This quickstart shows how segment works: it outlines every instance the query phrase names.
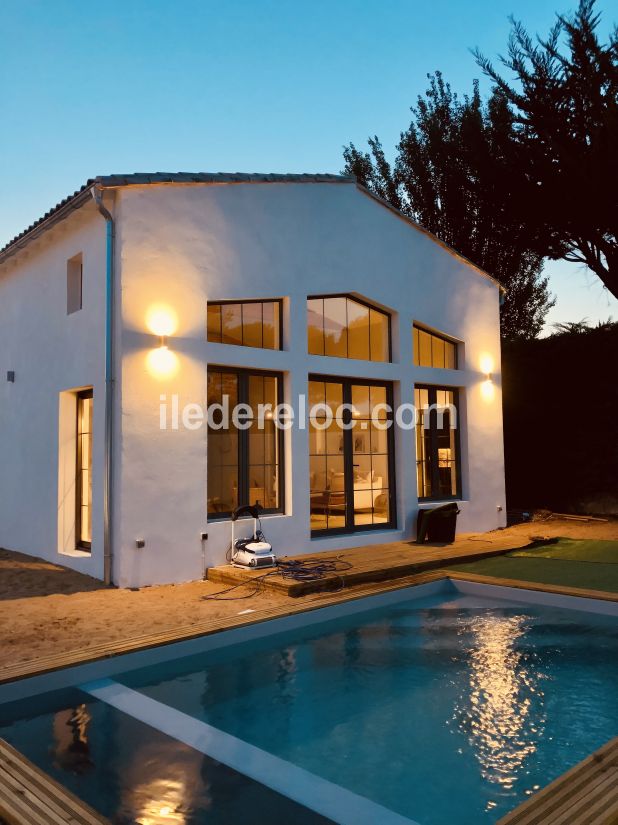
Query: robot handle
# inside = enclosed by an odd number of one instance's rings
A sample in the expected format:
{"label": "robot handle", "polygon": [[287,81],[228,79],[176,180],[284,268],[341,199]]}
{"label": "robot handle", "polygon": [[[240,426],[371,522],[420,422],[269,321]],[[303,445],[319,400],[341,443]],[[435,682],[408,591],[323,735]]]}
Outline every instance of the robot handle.
{"label": "robot handle", "polygon": [[257,520],[261,509],[260,505],[256,503],[256,505],[244,505],[239,507],[232,513],[231,518],[232,522],[236,521],[239,517],[246,514],[250,515],[253,519]]}

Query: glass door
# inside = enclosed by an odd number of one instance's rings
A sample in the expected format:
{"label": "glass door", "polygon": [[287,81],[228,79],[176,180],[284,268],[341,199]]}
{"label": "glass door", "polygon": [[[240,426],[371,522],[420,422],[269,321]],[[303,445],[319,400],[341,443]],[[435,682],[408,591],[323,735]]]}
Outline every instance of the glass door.
{"label": "glass door", "polygon": [[320,404],[318,414],[309,422],[310,462],[310,514],[312,535],[373,529],[394,526],[392,394],[390,384],[310,375],[309,388],[309,410]]}

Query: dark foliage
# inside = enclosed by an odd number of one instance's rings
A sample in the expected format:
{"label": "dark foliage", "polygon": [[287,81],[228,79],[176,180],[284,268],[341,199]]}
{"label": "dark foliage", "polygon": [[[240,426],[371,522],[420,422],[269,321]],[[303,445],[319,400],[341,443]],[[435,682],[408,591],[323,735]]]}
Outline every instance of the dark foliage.
{"label": "dark foliage", "polygon": [[597,31],[599,20],[593,0],[582,0],[573,18],[560,16],[546,40],[534,40],[519,22],[513,21],[507,56],[500,60],[515,76],[515,86],[505,80],[487,59],[477,52],[478,62],[516,113],[515,132],[518,150],[514,153],[512,204],[521,216],[534,249],[538,255],[584,263],[594,271],[614,296],[618,296],[618,28],[614,29],[607,44],[600,43]]}
{"label": "dark foliage", "polygon": [[560,325],[554,335],[542,339],[504,343],[502,366],[507,501],[509,508],[546,507],[561,512],[580,509],[595,510],[595,501],[601,503],[612,498],[618,503],[618,429],[615,424],[618,405],[618,382],[608,378],[618,361],[618,323],[607,322],[591,329],[585,322]]}
{"label": "dark foliage", "polygon": [[433,233],[450,246],[499,280],[508,290],[501,315],[502,334],[505,339],[532,338],[540,333],[546,313],[553,303],[548,292],[546,279],[541,277],[542,257],[530,249],[524,224],[512,208],[509,192],[514,153],[516,149],[514,116],[505,96],[499,91],[494,92],[488,101],[482,102],[476,82],[471,96],[459,99],[438,71],[430,80],[430,85],[424,97],[419,96],[410,126],[401,136],[394,167],[389,165],[378,137],[369,140],[370,152],[359,151],[352,143],[344,149],[345,171],[355,175],[362,184]]}

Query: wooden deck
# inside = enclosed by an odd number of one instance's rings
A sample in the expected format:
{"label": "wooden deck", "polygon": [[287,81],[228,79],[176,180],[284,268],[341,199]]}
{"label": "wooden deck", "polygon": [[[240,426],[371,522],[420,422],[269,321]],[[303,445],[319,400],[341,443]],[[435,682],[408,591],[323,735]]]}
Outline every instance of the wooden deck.
{"label": "wooden deck", "polygon": [[529,544],[528,538],[504,538],[498,533],[492,533],[489,539],[486,533],[482,536],[460,536],[453,544],[445,545],[416,544],[410,541],[404,541],[350,548],[334,552],[311,553],[292,557],[281,557],[282,561],[290,559],[314,562],[338,559],[351,567],[315,580],[299,582],[273,571],[235,567],[229,564],[208,569],[208,580],[226,586],[255,583],[293,597],[350,586],[396,579],[427,571],[498,555]]}
{"label": "wooden deck", "polygon": [[111,823],[34,765],[6,742],[0,738],[0,819],[11,825],[111,825]]}
{"label": "wooden deck", "polygon": [[618,736],[540,791],[509,814],[499,820],[498,825],[618,825]]}

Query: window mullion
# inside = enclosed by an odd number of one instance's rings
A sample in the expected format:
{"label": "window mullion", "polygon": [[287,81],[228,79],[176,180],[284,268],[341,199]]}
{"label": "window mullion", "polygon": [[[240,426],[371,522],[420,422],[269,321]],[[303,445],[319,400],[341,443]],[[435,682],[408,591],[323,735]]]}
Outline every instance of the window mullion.
{"label": "window mullion", "polygon": [[437,392],[435,388],[429,388],[428,393],[428,398],[430,409],[430,414],[429,418],[430,424],[430,459],[431,481],[431,498],[435,498],[439,497],[438,435],[437,430],[437,411],[435,407],[437,400]]}
{"label": "window mullion", "polygon": [[[248,430],[238,428],[238,435],[238,505],[249,504],[249,486],[248,482],[249,474],[249,447]],[[247,403],[248,397],[248,379],[247,374],[243,372],[238,372],[238,403]]]}
{"label": "window mullion", "polygon": [[[346,505],[345,514],[346,529],[354,528],[354,474],[353,433],[352,429],[343,429],[344,459],[344,485]],[[342,380],[342,391],[343,403],[350,409],[352,393],[351,392],[351,381]]]}

